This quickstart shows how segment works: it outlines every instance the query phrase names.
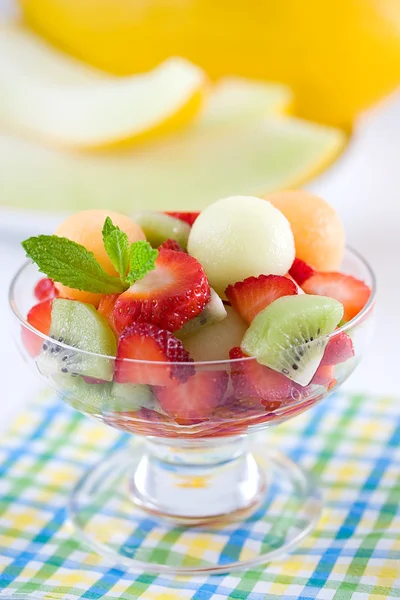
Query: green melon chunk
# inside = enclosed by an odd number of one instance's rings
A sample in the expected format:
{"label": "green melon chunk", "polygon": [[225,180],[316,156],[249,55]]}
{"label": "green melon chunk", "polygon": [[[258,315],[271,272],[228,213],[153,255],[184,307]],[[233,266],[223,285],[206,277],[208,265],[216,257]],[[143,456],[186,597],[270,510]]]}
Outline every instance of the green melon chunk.
{"label": "green melon chunk", "polygon": [[112,401],[111,389],[113,384],[107,383],[103,384],[93,383],[87,383],[82,377],[56,373],[51,376],[57,390],[65,401],[78,411],[91,415],[96,415],[101,416],[106,408]]}
{"label": "green melon chunk", "polygon": [[226,318],[227,312],[221,298],[212,288],[210,289],[211,295],[210,299],[201,313],[186,323],[179,331],[175,332],[175,336],[182,340],[187,338],[205,328]]}
{"label": "green melon chunk", "polygon": [[175,239],[185,251],[190,231],[190,226],[182,220],[176,218],[157,211],[138,211],[132,215],[132,219],[141,227],[146,236],[147,240],[155,249],[168,239]]}
{"label": "green melon chunk", "polygon": [[137,411],[144,408],[160,412],[165,414],[158,401],[155,397],[150,386],[141,384],[119,383],[114,383],[112,387],[112,401],[107,410],[114,412],[124,412]]}

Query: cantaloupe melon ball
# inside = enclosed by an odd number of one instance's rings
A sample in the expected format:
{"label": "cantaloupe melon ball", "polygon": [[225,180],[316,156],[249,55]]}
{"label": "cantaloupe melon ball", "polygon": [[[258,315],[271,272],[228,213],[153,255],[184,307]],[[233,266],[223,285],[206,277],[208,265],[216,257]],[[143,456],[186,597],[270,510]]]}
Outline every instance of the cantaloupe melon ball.
{"label": "cantaloupe melon ball", "polygon": [[[68,238],[82,245],[94,254],[97,260],[106,272],[111,275],[116,276],[117,274],[105,250],[102,237],[102,230],[106,217],[110,217],[113,223],[126,233],[131,243],[140,240],[144,240],[145,236],[140,227],[127,216],[116,212],[105,210],[86,210],[74,214],[68,217],[55,231],[55,235]],[[91,303],[97,306],[102,295],[78,290],[70,288],[59,283],[55,283],[56,287],[59,291],[61,297],[67,297],[84,302]]]}
{"label": "cantaloupe melon ball", "polygon": [[280,191],[269,195],[265,198],[282,212],[290,222],[294,237],[297,257],[312,265],[315,269],[325,271],[333,271],[339,268],[343,257],[345,245],[345,235],[342,223],[336,211],[324,199],[305,191]]}
{"label": "cantaloupe melon ball", "polygon": [[203,210],[193,225],[188,239],[188,252],[192,255],[203,265],[211,286],[222,296],[228,285],[241,281],[250,276],[257,276],[261,274],[285,275],[292,265],[295,255],[294,238],[288,221],[284,215],[268,202],[259,198],[247,196],[235,196],[220,200]]}

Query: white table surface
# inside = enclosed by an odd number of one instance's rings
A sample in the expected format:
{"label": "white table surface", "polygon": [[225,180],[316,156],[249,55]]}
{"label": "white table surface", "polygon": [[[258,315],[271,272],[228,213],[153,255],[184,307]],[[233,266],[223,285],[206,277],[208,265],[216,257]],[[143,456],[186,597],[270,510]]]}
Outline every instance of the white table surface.
{"label": "white table surface", "polygon": [[[345,385],[347,390],[397,395],[400,369],[400,123],[400,93],[393,96],[362,118],[349,146],[337,163],[308,188],[327,199],[339,212],[344,222],[349,243],[356,248],[370,261],[378,277],[378,315],[374,339],[361,364]],[[58,221],[59,217],[47,217],[44,221],[33,215],[16,216],[3,209],[0,213],[0,254],[1,276],[0,299],[0,329],[3,335],[3,342],[0,346],[0,375],[2,382],[2,405],[0,421],[0,430],[4,430],[19,411],[24,410],[32,394],[40,388],[40,382],[23,363],[14,346],[9,331],[11,316],[8,306],[7,293],[10,279],[25,257],[19,243],[24,235],[50,232]],[[23,218],[24,234],[17,226]]]}

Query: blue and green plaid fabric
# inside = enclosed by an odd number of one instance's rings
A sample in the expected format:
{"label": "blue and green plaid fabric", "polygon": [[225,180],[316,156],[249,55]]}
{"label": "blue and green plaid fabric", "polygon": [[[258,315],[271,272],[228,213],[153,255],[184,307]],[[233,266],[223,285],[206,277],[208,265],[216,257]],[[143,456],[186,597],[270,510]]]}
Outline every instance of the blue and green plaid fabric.
{"label": "blue and green plaid fabric", "polygon": [[346,600],[400,598],[400,405],[397,399],[356,395],[335,395],[300,417],[265,434],[269,444],[279,447],[305,468],[313,472],[323,491],[326,507],[318,527],[288,558],[257,569],[232,574],[196,577],[166,577],[113,568],[80,545],[66,521],[66,500],[73,485],[87,468],[97,462],[106,451],[123,446],[128,438],[74,412],[50,394],[46,394],[32,405],[19,419],[0,445],[0,598],[31,598],[61,600],[112,598],[158,600],[299,599]]}

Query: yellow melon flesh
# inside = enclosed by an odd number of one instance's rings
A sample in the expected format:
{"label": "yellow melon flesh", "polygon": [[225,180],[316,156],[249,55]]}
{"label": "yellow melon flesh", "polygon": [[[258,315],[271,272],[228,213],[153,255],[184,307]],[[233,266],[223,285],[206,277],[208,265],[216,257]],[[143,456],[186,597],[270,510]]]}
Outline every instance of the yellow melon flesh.
{"label": "yellow melon flesh", "polygon": [[[144,240],[145,236],[141,228],[128,217],[120,213],[104,210],[89,210],[76,213],[67,218],[55,231],[55,235],[68,238],[82,245],[94,254],[97,260],[103,268],[108,274],[116,276],[117,274],[105,250],[102,237],[102,230],[106,216],[110,217],[114,224],[127,234],[130,242],[132,243],[139,240]],[[70,288],[59,283],[55,284],[60,293],[60,296],[77,300],[93,304],[98,307],[102,295]]]}

